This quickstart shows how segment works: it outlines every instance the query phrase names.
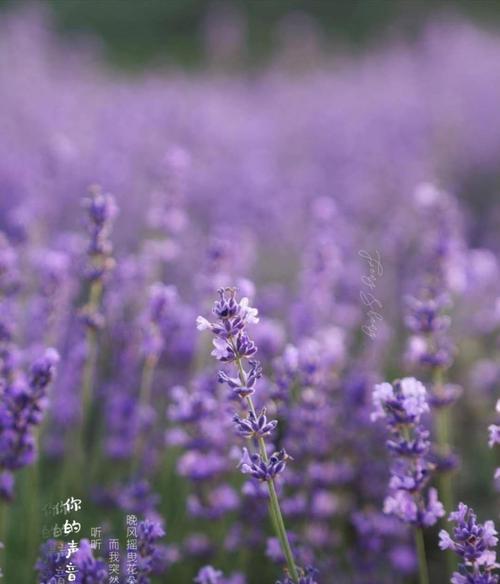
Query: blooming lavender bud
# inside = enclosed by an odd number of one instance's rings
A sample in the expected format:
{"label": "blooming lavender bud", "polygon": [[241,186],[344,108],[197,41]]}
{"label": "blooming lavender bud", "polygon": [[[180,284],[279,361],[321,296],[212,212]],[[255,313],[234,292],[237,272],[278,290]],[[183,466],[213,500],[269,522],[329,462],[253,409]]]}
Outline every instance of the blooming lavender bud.
{"label": "blooming lavender bud", "polygon": [[102,193],[99,187],[93,186],[91,196],[85,199],[83,204],[87,210],[89,218],[93,225],[101,229],[115,218],[118,212],[118,208],[113,195]]}
{"label": "blooming lavender bud", "polygon": [[232,391],[233,395],[237,397],[245,398],[254,394],[256,382],[262,377],[262,368],[259,362],[255,360],[249,360],[250,370],[247,372],[245,385],[243,386],[239,377],[237,378],[231,377],[223,371],[218,371],[218,381],[221,383],[226,383]]}
{"label": "blooming lavender bud", "polygon": [[442,504],[438,499],[437,489],[431,488],[428,491],[427,502],[423,495],[416,497],[411,493],[406,490],[396,490],[387,496],[384,502],[384,512],[395,515],[404,522],[423,527],[430,527],[436,523],[440,517],[444,515],[444,508]]}
{"label": "blooming lavender bud", "polygon": [[236,426],[238,434],[248,439],[258,437],[263,437],[271,434],[277,425],[277,420],[268,421],[265,408],[264,407],[258,417],[253,411],[249,411],[247,418],[242,418],[236,413],[233,419]]}
{"label": "blooming lavender bud", "polygon": [[456,511],[450,514],[449,520],[455,523],[451,537],[446,530],[441,530],[439,534],[440,539],[439,546],[441,550],[451,549],[460,557],[459,572],[454,573],[451,583],[456,584],[497,584],[500,577],[494,573],[497,569],[495,548],[498,542],[497,534],[493,521],[489,520],[482,524],[478,523],[476,515],[467,505],[460,503]]}
{"label": "blooming lavender bud", "polygon": [[281,450],[272,454],[267,462],[262,459],[261,455],[256,453],[251,455],[245,447],[244,449],[242,458],[239,464],[239,468],[243,474],[248,474],[260,481],[267,481],[271,480],[284,471],[286,467],[287,460],[291,459],[284,449]]}
{"label": "blooming lavender bud", "polygon": [[218,318],[218,322],[212,323],[200,315],[196,320],[198,330],[211,330],[216,337],[214,341],[215,350],[212,354],[218,359],[230,361],[238,357],[250,356],[255,353],[256,349],[254,344],[243,331],[246,325],[258,322],[257,310],[249,306],[248,298],[243,298],[238,302],[236,298],[236,291],[233,287],[218,290],[219,298],[214,304],[213,312]]}
{"label": "blooming lavender bud", "polygon": [[441,311],[450,306],[450,299],[448,294],[444,293],[434,298],[419,299],[412,297],[408,297],[407,301],[409,312],[406,317],[405,322],[409,329],[415,333],[431,333],[444,330],[449,327],[451,320],[447,315],[442,315]]}
{"label": "blooming lavender bud", "polygon": [[77,583],[86,584],[105,584],[108,580],[108,571],[105,562],[100,558],[95,558],[90,544],[87,539],[83,539],[78,543],[78,547],[74,553],[70,554],[68,544],[53,540],[49,540],[42,545],[40,556],[36,563],[35,568],[38,574],[38,581],[41,584],[53,584],[59,581],[70,563],[76,567],[75,574]]}
{"label": "blooming lavender bud", "polygon": [[453,361],[455,351],[455,347],[447,338],[440,336],[435,336],[434,343],[430,343],[428,338],[418,335],[414,335],[409,338],[408,342],[408,346],[406,354],[406,360],[413,364],[427,367],[432,369],[436,369],[440,368],[445,369],[449,367]]}
{"label": "blooming lavender bud", "polygon": [[372,421],[382,418],[386,419],[388,424],[392,426],[411,423],[419,421],[422,414],[429,411],[429,407],[427,401],[427,393],[423,384],[414,378],[405,378],[400,381],[396,381],[393,386],[386,382],[376,385],[373,394],[373,401],[375,409],[371,416]]}
{"label": "blooming lavender bud", "polygon": [[38,581],[41,584],[52,584],[58,580],[56,580],[59,574],[64,572],[67,563],[66,552],[64,545],[60,546],[56,541],[51,539],[45,542],[41,547],[39,557],[35,565],[35,570],[37,571]]}
{"label": "blooming lavender bud", "polygon": [[74,554],[72,559],[78,570],[78,581],[83,583],[104,584],[108,582],[108,570],[106,564],[102,559],[94,557],[90,542],[86,539],[82,539],[79,544],[78,549]]}
{"label": "blooming lavender bud", "polygon": [[43,357],[39,358],[32,366],[30,384],[32,388],[39,391],[44,389],[52,380],[54,376],[56,366],[60,359],[58,352],[52,348],[48,348]]}
{"label": "blooming lavender bud", "polygon": [[159,551],[157,544],[158,540],[162,538],[165,534],[164,530],[158,522],[147,519],[138,523],[137,530],[138,570],[138,584],[149,584],[151,581],[150,576],[153,574]]}
{"label": "blooming lavender bud", "polygon": [[390,439],[386,443],[388,450],[397,455],[405,457],[418,457],[428,451],[429,447],[429,439],[430,433],[426,430],[416,427],[413,436],[409,439],[396,434]]}

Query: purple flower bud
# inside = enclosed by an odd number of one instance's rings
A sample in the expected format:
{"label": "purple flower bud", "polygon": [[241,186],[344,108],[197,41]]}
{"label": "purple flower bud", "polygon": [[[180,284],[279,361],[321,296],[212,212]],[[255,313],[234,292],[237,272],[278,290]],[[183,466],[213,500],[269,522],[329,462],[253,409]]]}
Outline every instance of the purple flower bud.
{"label": "purple flower bud", "polygon": [[249,412],[247,418],[242,418],[236,413],[233,419],[236,426],[238,434],[248,439],[258,437],[263,437],[271,434],[277,425],[277,421],[275,420],[268,421],[266,415],[266,410],[264,407],[258,416],[252,411]]}

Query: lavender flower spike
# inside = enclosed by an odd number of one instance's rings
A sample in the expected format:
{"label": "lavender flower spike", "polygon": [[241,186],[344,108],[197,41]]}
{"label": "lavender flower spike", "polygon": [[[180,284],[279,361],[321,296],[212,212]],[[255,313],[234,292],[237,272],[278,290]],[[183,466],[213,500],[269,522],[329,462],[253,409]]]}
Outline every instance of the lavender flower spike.
{"label": "lavender flower spike", "polygon": [[46,391],[55,374],[56,366],[59,360],[59,355],[55,349],[47,349],[43,355],[32,364],[27,384],[23,378],[4,384],[0,414],[0,499],[10,500],[13,496],[14,481],[12,472],[33,463],[36,456],[36,444],[35,427],[41,423],[47,400]]}
{"label": "lavender flower spike", "polygon": [[276,429],[277,421],[273,420],[268,421],[265,408],[257,415],[252,398],[257,380],[262,376],[262,370],[258,362],[251,359],[257,350],[255,343],[250,339],[246,331],[247,325],[258,323],[258,311],[249,306],[249,301],[245,297],[238,301],[235,288],[222,288],[217,291],[219,296],[212,309],[216,319],[214,323],[201,316],[197,318],[197,330],[210,330],[214,335],[212,355],[219,361],[233,366],[236,376],[221,370],[218,375],[219,382],[227,384],[234,396],[241,398],[248,408],[247,417],[243,418],[236,414],[233,419],[238,434],[250,440],[255,439],[258,445],[258,452],[250,454],[246,448],[239,466],[241,472],[267,484],[274,527],[287,563],[292,582],[299,583],[299,574],[288,539],[278,499],[275,483],[276,477],[285,470],[286,463],[290,458],[284,449],[268,457],[265,439]]}
{"label": "lavender flower spike", "polygon": [[158,561],[159,551],[157,545],[158,540],[164,536],[165,532],[159,523],[146,519],[143,521],[139,522],[137,529],[138,537],[138,584],[150,584],[151,580],[150,577],[154,572],[155,565]]}
{"label": "lavender flower spike", "polygon": [[430,480],[434,467],[429,458],[430,445],[429,434],[421,422],[422,415],[429,411],[427,392],[423,384],[414,378],[405,378],[392,384],[384,383],[376,385],[373,394],[374,411],[371,416],[372,420],[384,419],[391,436],[386,444],[394,459],[391,469],[391,478],[389,484],[389,493],[384,502],[384,512],[394,514],[406,523],[412,524],[415,528],[416,543],[420,568],[420,582],[424,584],[428,582],[427,568],[422,528],[434,525],[445,512],[442,504],[438,499],[437,491],[431,487],[426,494],[426,487]]}
{"label": "lavender flower spike", "polygon": [[473,510],[463,503],[459,503],[458,510],[450,514],[449,519],[455,523],[452,536],[445,530],[441,530],[439,534],[440,539],[439,546],[441,550],[449,549],[456,553],[460,559],[458,571],[454,573],[451,580],[451,584],[498,584],[499,580],[495,549],[498,539],[493,521],[489,520],[483,524],[477,523],[477,518]]}

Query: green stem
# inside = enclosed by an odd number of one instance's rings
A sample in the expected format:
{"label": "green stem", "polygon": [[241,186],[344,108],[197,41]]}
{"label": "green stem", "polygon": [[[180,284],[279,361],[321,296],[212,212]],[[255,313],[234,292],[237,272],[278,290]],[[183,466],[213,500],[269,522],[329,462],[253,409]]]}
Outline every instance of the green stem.
{"label": "green stem", "polygon": [[[450,412],[447,406],[437,409],[436,416],[436,433],[438,449],[441,456],[445,457],[449,455],[451,451],[450,446]],[[450,472],[443,472],[439,477],[439,485],[443,502],[447,513],[451,513],[453,506],[453,496]],[[439,396],[442,392],[443,384],[443,374],[441,369],[437,369],[434,374],[433,379],[435,393]]]}
{"label": "green stem", "polygon": [[[96,360],[97,360],[97,336],[95,330],[89,329],[86,333],[86,337],[87,353],[84,367],[82,385],[82,410],[83,414],[82,419],[82,425],[85,429],[88,423],[88,416],[91,408],[93,393],[93,383]],[[82,434],[85,435],[85,430]]]}
{"label": "green stem", "polygon": [[[61,493],[63,496],[66,487],[76,488],[81,485],[81,476],[85,477],[86,484],[90,479],[91,473],[84,472],[88,454],[87,441],[90,428],[90,417],[92,405],[94,379],[98,353],[98,342],[97,331],[89,327],[86,332],[86,344],[87,352],[82,374],[81,397],[82,416],[77,429],[73,436],[76,462],[78,473],[77,477],[71,477],[71,471],[75,462],[70,455],[66,457],[67,461],[64,467],[61,482]],[[102,293],[102,284],[98,279],[91,283],[87,308],[92,312],[99,309]]]}
{"label": "green stem", "polygon": [[[83,414],[82,425],[84,428],[88,421],[88,417],[92,403],[94,379],[97,357],[97,332],[92,328],[88,328],[86,334],[87,354],[84,368],[82,386],[82,402]],[[88,306],[91,311],[98,310],[102,291],[102,284],[99,280],[92,282],[90,290],[89,302]]]}
{"label": "green stem", "polygon": [[[266,481],[270,497],[269,504],[271,519],[283,553],[285,557],[288,570],[295,583],[299,583],[299,575],[292,550],[289,541],[280,506],[275,484],[273,479]],[[238,369],[240,380],[243,386],[246,386],[247,380],[245,371],[242,365],[240,357],[236,357],[236,362]],[[268,458],[264,439],[259,436],[258,441],[260,454],[264,462],[268,463]],[[251,412],[256,416],[255,406],[250,395],[246,399]],[[236,355],[238,354],[231,338],[229,341]]]}
{"label": "green stem", "polygon": [[[28,567],[31,569],[36,559],[40,537],[40,512],[39,508],[40,504],[40,476],[41,454],[41,449],[39,448],[38,459],[29,467],[25,471],[23,479],[25,483],[25,487],[27,491],[26,496],[27,505],[26,522],[28,526],[28,547],[27,554],[29,558]],[[39,445],[39,434],[37,432],[34,437]]]}
{"label": "green stem", "polygon": [[420,528],[415,528],[415,538],[419,569],[419,584],[429,584],[429,580],[427,563],[426,556],[424,539],[423,534],[423,530]]}
{"label": "green stem", "polygon": [[[145,359],[142,372],[140,389],[139,392],[139,412],[150,405],[155,371],[158,360],[156,356],[150,356]],[[132,461],[132,475],[136,472],[139,466],[143,454],[146,441],[146,437],[139,427],[138,435],[136,439]]]}
{"label": "green stem", "polygon": [[[440,454],[444,456],[450,453],[449,442],[449,411],[445,408],[437,411],[436,428],[437,440]],[[450,472],[445,472],[440,474],[439,479],[439,488],[441,493],[441,497],[447,514],[451,512],[453,508],[453,493],[452,482]]]}
{"label": "green stem", "polygon": [[270,505],[274,512],[276,521],[276,526],[275,526],[280,543],[284,553],[289,571],[294,581],[298,584],[299,577],[292,550],[289,541],[286,529],[281,511],[277,494],[274,482],[274,479],[267,482],[270,495]]}
{"label": "green stem", "polygon": [[[451,453],[450,442],[450,412],[447,406],[437,409],[436,416],[436,434],[438,451],[441,456],[446,456]],[[441,472],[438,477],[438,485],[440,496],[444,506],[446,514],[441,521],[444,527],[445,518],[454,509],[454,502],[452,477],[450,472]],[[442,389],[444,384],[444,373],[441,368],[437,368],[434,372],[433,377],[434,391],[438,396],[442,393]],[[451,550],[447,550],[445,556],[448,576],[451,576],[456,567],[456,562],[454,554]]]}

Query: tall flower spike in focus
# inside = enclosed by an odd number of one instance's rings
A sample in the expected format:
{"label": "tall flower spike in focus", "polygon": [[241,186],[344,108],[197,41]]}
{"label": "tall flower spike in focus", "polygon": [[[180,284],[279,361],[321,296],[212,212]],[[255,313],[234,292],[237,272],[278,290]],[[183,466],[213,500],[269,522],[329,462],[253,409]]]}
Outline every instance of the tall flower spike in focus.
{"label": "tall flower spike in focus", "polygon": [[246,329],[248,325],[258,323],[258,310],[249,306],[248,298],[244,297],[238,301],[235,288],[220,288],[218,292],[219,298],[214,303],[213,312],[216,318],[214,323],[201,316],[197,317],[197,329],[202,330],[210,330],[214,335],[212,355],[218,360],[232,366],[234,373],[219,371],[219,381],[228,385],[234,395],[240,398],[247,406],[247,418],[235,414],[234,421],[237,433],[256,443],[258,451],[251,453],[245,448],[239,467],[241,471],[266,484],[268,489],[270,510],[273,526],[276,531],[292,582],[299,583],[299,571],[296,565],[285,527],[277,494],[275,481],[277,476],[284,471],[289,457],[285,450],[268,455],[265,439],[271,434],[277,425],[276,421],[268,421],[264,409],[258,416],[252,398],[256,383],[262,372],[259,363],[251,359],[257,351],[257,347],[249,337]]}
{"label": "tall flower spike in focus", "polygon": [[498,571],[499,566],[496,562],[496,554],[495,549],[498,542],[497,532],[493,521],[489,520],[482,524],[478,523],[476,515],[468,506],[460,502],[457,510],[449,515],[449,520],[455,523],[451,537],[447,530],[441,530],[439,534],[439,546],[441,550],[452,550],[459,558],[458,572],[454,573],[451,579],[451,584],[496,584],[500,581]]}
{"label": "tall flower spike in focus", "polygon": [[373,394],[374,410],[371,417],[373,421],[384,419],[390,435],[386,445],[394,460],[391,469],[391,478],[389,484],[389,493],[384,502],[384,512],[395,514],[404,522],[415,526],[417,549],[420,565],[421,584],[428,582],[427,570],[422,529],[434,525],[445,512],[434,488],[426,489],[435,466],[429,460],[430,443],[428,430],[422,425],[421,416],[429,411],[427,392],[423,384],[413,377],[395,381],[392,385],[386,382],[376,385]]}

